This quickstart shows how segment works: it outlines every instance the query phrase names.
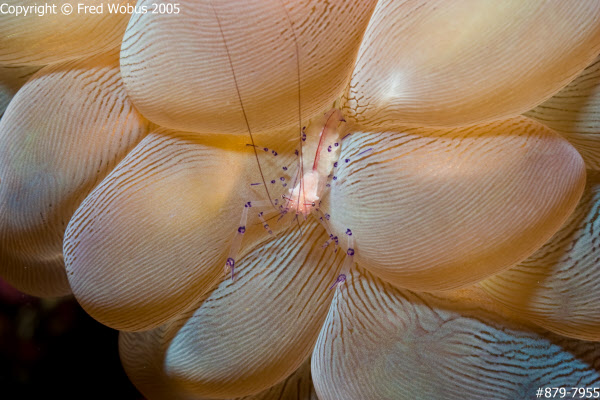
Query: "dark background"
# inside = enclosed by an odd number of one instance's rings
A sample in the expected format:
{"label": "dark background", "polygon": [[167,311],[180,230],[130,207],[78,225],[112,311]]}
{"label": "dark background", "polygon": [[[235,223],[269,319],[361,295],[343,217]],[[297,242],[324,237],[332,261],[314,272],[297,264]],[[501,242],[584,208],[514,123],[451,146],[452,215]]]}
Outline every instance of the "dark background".
{"label": "dark background", "polygon": [[143,398],[128,379],[120,363],[117,344],[118,332],[99,323],[86,314],[72,297],[57,299],[40,299],[22,294],[0,279],[0,399],[128,399],[143,400]]}

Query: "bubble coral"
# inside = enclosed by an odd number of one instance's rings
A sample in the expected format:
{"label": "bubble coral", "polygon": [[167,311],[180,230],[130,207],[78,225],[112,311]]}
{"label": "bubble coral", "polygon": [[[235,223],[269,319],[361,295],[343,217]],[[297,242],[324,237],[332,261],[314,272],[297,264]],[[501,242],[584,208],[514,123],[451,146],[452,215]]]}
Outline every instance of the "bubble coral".
{"label": "bubble coral", "polygon": [[[599,2],[521,1],[488,2],[425,0],[389,1],[180,1],[178,12],[153,13],[151,1],[139,0],[132,15],[119,13],[63,19],[49,15],[51,39],[35,20],[3,16],[0,64],[37,69],[12,99],[0,123],[0,274],[18,289],[40,296],[74,295],[87,312],[102,323],[122,331],[119,345],[123,364],[132,381],[149,399],[264,399],[285,398],[335,400],[440,398],[507,399],[532,397],[539,387],[592,387],[600,382],[599,301],[595,293],[598,271],[598,134],[600,26]],[[268,236],[252,212],[233,280],[222,272],[244,203],[287,192],[277,179],[283,168],[295,164],[299,129],[314,122],[335,103],[346,117],[339,167],[321,205],[332,233],[341,238],[349,227],[355,236],[355,262],[344,283],[329,291],[344,261],[344,252],[321,248],[329,235],[313,215],[298,224],[270,219],[275,234]],[[77,29],[87,29],[93,21],[104,34],[82,41]],[[48,40],[41,49],[22,45],[36,41],[36,34]]]}

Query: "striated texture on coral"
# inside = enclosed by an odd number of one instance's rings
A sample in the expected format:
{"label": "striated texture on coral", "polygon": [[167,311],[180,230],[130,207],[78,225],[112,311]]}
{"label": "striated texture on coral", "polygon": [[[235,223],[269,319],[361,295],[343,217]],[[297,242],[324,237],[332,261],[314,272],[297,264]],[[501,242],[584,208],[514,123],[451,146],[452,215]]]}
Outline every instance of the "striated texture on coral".
{"label": "striated texture on coral", "polygon": [[[80,12],[79,7],[99,6],[99,2],[92,0],[62,0],[58,2],[43,3],[33,0],[8,0],[3,3],[10,7],[19,6],[26,8],[47,5],[55,5],[58,12],[41,15],[31,10],[25,15],[10,15],[8,7],[0,16],[0,65],[43,65],[102,54],[119,47],[130,15],[126,13],[111,13],[108,6],[134,5],[136,0],[108,0],[103,2],[103,13]],[[66,4],[71,5],[72,15],[61,12],[61,7]]]}
{"label": "striated texture on coral", "polygon": [[600,322],[599,318],[600,300],[597,294],[600,275],[600,223],[598,219],[600,202],[600,173],[596,171],[589,171],[585,192],[576,209],[563,226],[546,244],[530,257],[512,269],[482,282],[481,285],[493,296],[504,304],[542,326],[561,334],[586,340],[600,341]]}
{"label": "striated texture on coral", "polygon": [[378,4],[365,35],[348,95],[349,101],[344,110],[349,117],[369,128],[393,127],[398,123],[425,126],[457,126],[504,118],[527,111],[554,94],[578,75],[600,53],[600,2],[589,0],[575,2],[510,0],[499,2],[487,2],[431,0],[398,1],[382,0]]}
{"label": "striated texture on coral", "polygon": [[[335,231],[343,233],[344,227],[352,227],[360,250],[356,257],[364,267],[397,286],[418,290],[446,290],[469,285],[507,268],[531,254],[553,235],[573,210],[579,199],[585,183],[585,169],[581,157],[566,140],[543,126],[523,117],[469,127],[443,130],[418,128],[410,128],[389,132],[354,132],[346,139],[340,159],[350,161],[340,163],[337,183],[332,186],[329,201],[324,207],[331,215],[331,225]],[[374,149],[365,155],[358,156],[368,148]]]}
{"label": "striated texture on coral", "polygon": [[524,114],[544,124],[563,135],[581,154],[586,163],[588,169],[600,170],[600,58],[598,58],[590,65],[574,80],[557,94],[540,105]]}
{"label": "striated texture on coral", "polygon": [[507,321],[474,292],[468,294],[459,300],[431,294],[420,294],[399,290],[385,284],[367,272],[356,269],[348,281],[347,289],[337,292],[315,349],[312,361],[312,367],[317,394],[321,400],[404,399],[502,399],[531,398],[539,387],[583,386],[592,387],[600,383],[600,348],[592,343],[578,341],[548,334],[539,329]]}
{"label": "striated texture on coral", "polygon": [[58,296],[70,293],[62,255],[63,235],[70,218],[85,197],[117,164],[147,132],[148,122],[134,109],[125,92],[120,75],[116,52],[92,58],[47,66],[36,73],[14,97],[0,123],[0,203],[0,272],[5,279],[20,290],[39,296]]}
{"label": "striated texture on coral", "polygon": [[[174,129],[197,132],[248,133],[239,107],[238,94],[242,95],[252,131],[262,131],[292,126],[298,124],[297,109],[300,102],[305,117],[310,117],[327,107],[340,95],[351,75],[358,48],[376,1],[349,2],[341,0],[325,2],[314,0],[304,2],[301,7],[286,6],[279,0],[227,1],[223,2],[199,1],[188,5],[180,15],[159,15],[148,13],[132,17],[124,38],[121,53],[121,63],[124,79],[131,97],[144,115],[157,124]],[[151,4],[151,0],[138,2],[140,6]],[[302,87],[302,98],[298,99],[298,86]],[[236,73],[236,80],[232,79],[232,67]]]}
{"label": "striated texture on coral", "polygon": [[37,66],[0,66],[0,117],[3,115],[9,103],[18,90],[21,88],[34,73],[41,68]]}
{"label": "striated texture on coral", "polygon": [[[134,381],[142,381],[142,390],[158,378],[182,393],[207,398],[228,398],[255,394],[272,386],[296,370],[311,353],[335,292],[326,290],[339,269],[343,258],[341,252],[323,252],[320,245],[327,237],[315,221],[304,227],[302,234],[308,241],[300,241],[300,231],[292,228],[281,237],[269,239],[240,259],[240,265],[244,265],[236,281],[225,280],[193,309],[183,314],[175,320],[152,331],[136,333],[122,333],[120,350],[128,373]],[[159,369],[153,372],[155,379],[143,378],[148,374],[143,365],[158,365]],[[147,353],[143,348],[156,348]]]}
{"label": "striated texture on coral", "polygon": [[[596,387],[600,386],[600,319],[598,298],[598,145],[600,4],[597,0],[565,1],[378,0],[359,1],[275,0],[181,0],[154,14],[151,0],[138,0],[136,12],[61,16],[1,16],[0,33],[0,124],[0,275],[18,289],[39,296],[73,295],[86,312],[105,325],[120,330],[119,350],[126,373],[148,399],[302,400],[499,399],[534,398],[539,387]],[[112,1],[107,4],[134,5],[129,1]]]}

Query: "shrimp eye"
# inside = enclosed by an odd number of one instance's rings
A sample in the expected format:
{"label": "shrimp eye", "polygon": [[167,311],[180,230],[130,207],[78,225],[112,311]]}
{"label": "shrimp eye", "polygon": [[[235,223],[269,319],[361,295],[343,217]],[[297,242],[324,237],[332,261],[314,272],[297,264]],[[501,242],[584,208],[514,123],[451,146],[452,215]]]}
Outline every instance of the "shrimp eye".
{"label": "shrimp eye", "polygon": [[312,202],[312,207],[315,207],[316,206],[315,202]]}

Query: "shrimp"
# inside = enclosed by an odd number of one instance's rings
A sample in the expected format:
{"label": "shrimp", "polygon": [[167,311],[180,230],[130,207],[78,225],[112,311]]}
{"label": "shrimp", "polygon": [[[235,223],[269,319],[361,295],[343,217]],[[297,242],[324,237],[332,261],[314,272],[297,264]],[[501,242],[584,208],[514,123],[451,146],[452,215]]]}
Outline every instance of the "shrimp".
{"label": "shrimp", "polygon": [[[213,6],[213,11],[217,20],[228,58],[231,72],[236,89],[241,112],[244,118],[251,143],[249,144],[253,149],[260,175],[269,200],[245,201],[239,225],[235,234],[224,266],[225,272],[231,274],[231,279],[235,280],[236,257],[240,249],[247,225],[250,209],[266,209],[256,214],[268,234],[274,234],[265,218],[265,213],[278,212],[281,218],[290,213],[294,214],[299,226],[299,215],[305,219],[312,214],[319,220],[329,236],[324,248],[333,243],[337,253],[338,239],[332,232],[327,223],[329,216],[320,210],[320,203],[326,190],[330,185],[330,178],[337,180],[331,173],[336,165],[341,145],[340,134],[340,125],[346,122],[341,111],[335,107],[325,113],[322,120],[317,123],[317,128],[320,127],[317,139],[313,143],[309,142],[305,148],[303,144],[307,139],[306,127],[301,128],[299,137],[300,149],[295,151],[298,161],[298,166],[293,183],[286,194],[281,195],[283,205],[277,199],[273,199],[267,187],[257,150],[257,146],[254,140],[238,85],[226,40],[221,27],[219,16]],[[348,247],[341,273],[329,289],[343,284],[354,260],[354,240],[351,229],[347,229]],[[300,96],[300,69],[298,44],[288,12],[282,4],[293,35],[296,52],[298,91],[298,123],[302,127],[302,118]],[[287,186],[285,178],[281,177],[283,187]],[[277,155],[276,150],[270,150],[273,155]],[[264,152],[269,152],[269,148],[263,147]],[[250,185],[260,185],[260,183],[254,183]],[[288,167],[282,167],[286,172]],[[276,181],[271,179],[272,185]]]}
{"label": "shrimp", "polygon": [[[339,123],[345,121],[340,110],[333,109],[325,113],[326,121],[320,132],[312,166],[308,165],[304,165],[299,169],[300,177],[294,188],[290,189],[287,196],[281,196],[287,201],[285,209],[287,211],[294,208],[297,215],[302,215],[306,218],[313,210],[317,210],[331,171],[339,153],[339,136],[337,132]],[[322,152],[323,146],[327,146],[327,152]]]}

